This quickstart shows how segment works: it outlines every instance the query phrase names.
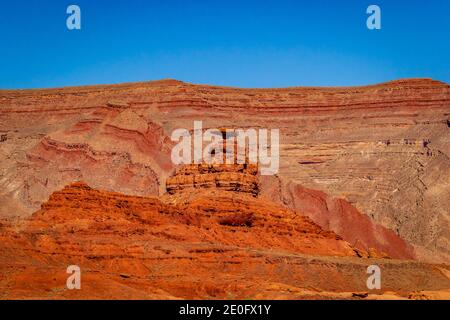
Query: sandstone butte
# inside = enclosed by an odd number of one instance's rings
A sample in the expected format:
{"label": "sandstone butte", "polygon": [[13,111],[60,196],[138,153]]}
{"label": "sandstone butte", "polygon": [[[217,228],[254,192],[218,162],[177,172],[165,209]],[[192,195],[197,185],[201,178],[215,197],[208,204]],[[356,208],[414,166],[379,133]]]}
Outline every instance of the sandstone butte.
{"label": "sandstone butte", "polygon": [[[367,87],[325,88],[246,89],[189,84],[173,80],[105,86],[15,91],[0,90],[0,204],[0,299],[29,298],[146,298],[150,299],[171,298],[374,298],[448,298],[450,293],[449,240],[449,143],[450,85],[427,79],[406,79]],[[276,176],[260,178],[252,167],[191,165],[174,168],[170,159],[172,129],[191,127],[194,120],[202,120],[205,128],[280,128],[280,173]],[[66,267],[70,264],[80,265],[83,271],[83,290],[66,290]],[[373,263],[383,270],[382,290],[368,290],[366,268]]]}

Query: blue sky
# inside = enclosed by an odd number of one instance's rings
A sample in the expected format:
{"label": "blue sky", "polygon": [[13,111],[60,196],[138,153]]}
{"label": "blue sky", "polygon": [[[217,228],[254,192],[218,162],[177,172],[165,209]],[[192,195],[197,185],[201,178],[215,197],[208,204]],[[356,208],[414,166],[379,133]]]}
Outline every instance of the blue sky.
{"label": "blue sky", "polygon": [[[365,85],[404,77],[428,77],[450,83],[450,0],[373,1],[355,0],[276,1],[230,0],[223,1],[181,0],[75,0],[69,1],[53,0],[3,0],[0,5],[0,88],[36,88],[143,81],[167,78],[174,78],[188,82],[247,87],[325,86]],[[82,30],[70,31],[66,28],[66,8],[71,4],[79,4],[82,14]],[[382,29],[374,31],[366,28],[366,8],[371,4],[380,5],[382,12]]]}

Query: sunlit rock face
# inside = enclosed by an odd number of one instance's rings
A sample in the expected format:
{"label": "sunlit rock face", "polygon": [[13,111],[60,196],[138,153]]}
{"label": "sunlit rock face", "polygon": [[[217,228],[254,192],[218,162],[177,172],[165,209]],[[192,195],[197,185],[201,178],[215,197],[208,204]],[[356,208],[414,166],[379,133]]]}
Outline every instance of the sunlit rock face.
{"label": "sunlit rock face", "polygon": [[[236,299],[317,299],[324,298],[353,299],[360,296],[370,299],[433,298],[448,298],[450,283],[447,267],[433,265],[407,260],[390,259],[387,255],[372,248],[366,251],[356,248],[334,232],[325,230],[303,214],[261,197],[238,191],[226,191],[209,187],[178,191],[158,197],[141,197],[94,189],[81,181],[53,193],[30,218],[13,222],[0,220],[0,289],[2,299],[224,299],[232,297]],[[383,270],[383,290],[368,297],[366,283],[367,265],[378,264]],[[66,289],[67,267],[72,265],[78,266],[82,274],[81,290]]]}
{"label": "sunlit rock face", "polygon": [[[449,262],[450,148],[449,141],[450,85],[427,79],[410,79],[363,87],[327,88],[243,89],[188,84],[173,80],[118,85],[23,91],[0,91],[0,214],[4,217],[29,217],[55,191],[74,181],[85,180],[91,187],[141,196],[160,195],[165,192],[165,182],[175,169],[170,158],[173,143],[170,138],[172,131],[178,128],[192,129],[193,121],[202,120],[205,128],[276,128],[280,130],[280,187],[272,189],[272,197],[296,210],[302,208],[300,188],[319,190],[334,198],[341,198],[375,221],[414,245],[419,258]],[[330,230],[345,228],[345,224],[328,223]],[[249,186],[248,181],[240,181],[241,186]],[[326,223],[322,215],[317,222]]]}

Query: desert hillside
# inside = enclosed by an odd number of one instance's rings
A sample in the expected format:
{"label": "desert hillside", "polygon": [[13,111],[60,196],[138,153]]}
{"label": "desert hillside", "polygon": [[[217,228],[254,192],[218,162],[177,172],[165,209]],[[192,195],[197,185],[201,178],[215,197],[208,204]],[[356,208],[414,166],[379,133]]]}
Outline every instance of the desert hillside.
{"label": "desert hillside", "polygon": [[[0,224],[0,299],[325,299],[448,299],[450,292],[449,265],[433,265],[405,259],[392,259],[387,254],[371,248],[367,251],[357,249],[333,232],[323,229],[301,213],[240,190],[245,183],[236,183],[233,191],[225,190],[229,187],[192,186],[158,197],[140,197],[93,189],[84,183],[78,181],[53,194],[32,217],[12,224],[7,222]],[[367,266],[375,264],[382,269],[383,285],[381,289],[368,291],[366,286]],[[82,283],[80,290],[66,290],[66,267],[74,264],[81,267]]]}
{"label": "desert hillside", "polygon": [[387,239],[394,239],[400,255],[410,251],[407,246],[414,246],[414,256],[420,260],[449,263],[450,254],[450,231],[449,227],[450,187],[450,85],[427,79],[406,79],[371,86],[332,88],[297,87],[280,89],[246,89],[190,84],[173,80],[114,85],[38,90],[0,90],[0,215],[4,218],[29,218],[55,192],[76,181],[85,181],[90,187],[137,196],[156,196],[165,194],[165,181],[175,170],[170,160],[170,133],[177,128],[192,128],[193,120],[202,120],[205,127],[280,128],[280,171],[276,178],[261,180],[263,196],[296,212],[301,212],[321,227],[340,235],[353,246],[363,248],[376,247],[384,243],[385,251],[394,250]]}

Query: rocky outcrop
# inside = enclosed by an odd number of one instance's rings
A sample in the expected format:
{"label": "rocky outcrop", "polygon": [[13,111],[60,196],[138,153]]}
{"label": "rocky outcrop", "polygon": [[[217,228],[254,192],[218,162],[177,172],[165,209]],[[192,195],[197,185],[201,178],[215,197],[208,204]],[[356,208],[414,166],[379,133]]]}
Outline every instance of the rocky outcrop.
{"label": "rocky outcrop", "polygon": [[76,180],[84,180],[94,187],[137,195],[162,195],[166,179],[174,169],[169,157],[171,146],[169,137],[174,128],[192,129],[193,120],[202,120],[205,128],[278,128],[280,132],[280,179],[310,189],[321,190],[335,198],[343,199],[374,220],[414,245],[421,259],[449,262],[449,178],[449,131],[450,85],[429,79],[407,79],[376,85],[360,87],[332,88],[243,89],[189,84],[172,80],[130,84],[42,90],[0,91],[0,133],[7,140],[2,139],[0,151],[0,215],[29,217],[51,193]]}
{"label": "rocky outcrop", "polygon": [[167,179],[166,184],[166,188],[169,194],[173,194],[180,191],[191,192],[197,189],[214,189],[228,191],[234,191],[246,193],[256,196],[259,194],[259,188],[257,175],[258,170],[256,165],[247,164],[233,165],[219,164],[215,165],[199,164],[190,164],[192,165],[183,166],[177,170],[175,174]]}
{"label": "rocky outcrop", "polygon": [[[324,230],[304,216],[275,203],[245,193],[206,189],[158,197],[140,197],[93,189],[84,183],[75,183],[53,194],[31,218],[13,223],[3,221],[0,226],[0,299],[30,298],[63,299],[136,299],[213,298],[260,299],[333,298],[352,299],[366,291],[366,267],[377,263],[383,270],[383,288],[364,295],[367,299],[382,298],[419,298],[424,296],[445,297],[450,285],[445,266],[435,266],[416,262],[359,257],[361,253],[333,232]],[[68,265],[78,265],[81,270],[82,291],[66,289],[67,270]]]}
{"label": "rocky outcrop", "polygon": [[261,183],[262,195],[276,202],[281,203],[290,208],[297,211],[302,212],[323,228],[327,230],[331,230],[341,236],[355,247],[364,251],[378,255],[387,255],[393,258],[402,259],[412,259],[416,258],[413,247],[404,240],[397,236],[393,231],[378,224],[361,212],[347,201],[343,199],[334,198],[321,191],[306,188],[291,182],[286,183],[272,177],[265,177]]}
{"label": "rocky outcrop", "polygon": [[[61,238],[77,224],[86,226],[86,223],[94,228],[96,222],[109,222],[116,226],[133,224],[134,226],[143,228],[152,227],[151,233],[156,233],[154,227],[165,229],[166,227],[180,229],[174,233],[174,238],[184,238],[194,242],[210,240],[241,246],[251,245],[255,247],[290,250],[294,248],[296,252],[320,255],[357,256],[356,251],[340,237],[333,232],[324,230],[306,217],[278,204],[259,199],[240,191],[231,192],[218,189],[201,188],[195,191],[167,194],[160,198],[138,197],[93,189],[83,182],[74,183],[51,195],[48,201],[44,203],[27,224],[28,229],[50,228],[56,225],[60,226]],[[235,223],[232,221],[241,221],[246,216],[244,223]],[[183,230],[185,228],[193,230]]]}
{"label": "rocky outcrop", "polygon": [[[174,174],[167,179],[166,186],[168,194],[164,198],[168,198],[170,203],[188,202],[201,197],[205,199],[198,199],[205,207],[216,206],[221,192],[233,191],[237,195],[251,195],[257,198],[261,193],[264,204],[263,211],[268,201],[280,204],[310,218],[322,228],[342,236],[344,240],[352,244],[358,255],[376,258],[383,257],[390,257],[400,259],[415,259],[414,248],[392,231],[375,223],[368,217],[359,212],[354,206],[342,199],[335,199],[320,191],[308,189],[291,183],[282,183],[279,178],[271,176],[259,176],[257,166],[248,163],[240,164],[207,164],[203,163],[183,165],[177,168]],[[239,208],[238,214],[224,220],[232,224],[242,224],[246,225],[252,221],[252,211],[241,212]],[[256,205],[252,210],[259,210]],[[198,211],[205,209],[199,206]]]}
{"label": "rocky outcrop", "polygon": [[[258,170],[258,165],[250,163],[248,156],[248,152],[244,149],[246,157],[242,164],[237,162],[237,141],[227,141],[227,128],[222,128],[218,133],[222,135],[222,144],[218,146],[211,151],[211,158],[208,162],[203,160],[198,164],[192,163],[183,165],[176,168],[175,173],[166,179],[166,190],[169,194],[173,194],[183,192],[194,192],[199,189],[204,190],[209,189],[217,191],[232,191],[250,194],[256,197],[259,193]],[[231,150],[227,153],[227,144],[234,145],[233,153],[231,155]],[[228,158],[231,163],[227,163]]]}

